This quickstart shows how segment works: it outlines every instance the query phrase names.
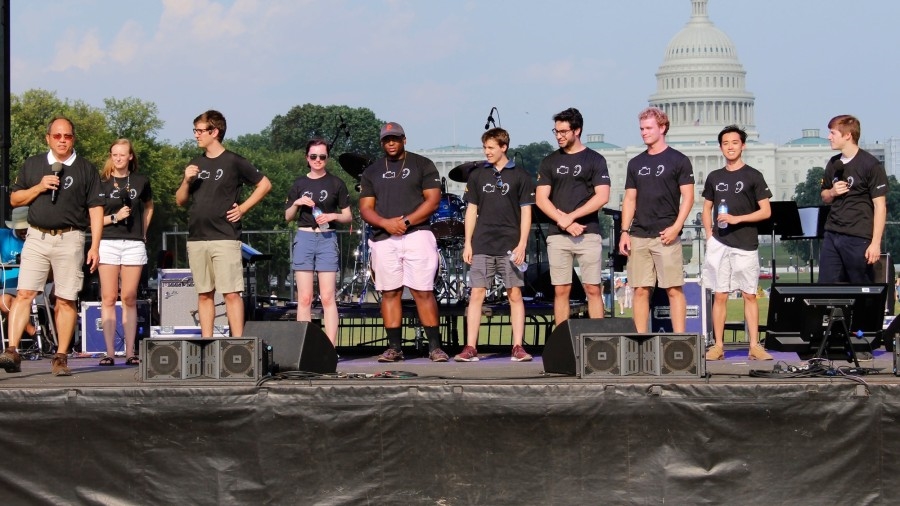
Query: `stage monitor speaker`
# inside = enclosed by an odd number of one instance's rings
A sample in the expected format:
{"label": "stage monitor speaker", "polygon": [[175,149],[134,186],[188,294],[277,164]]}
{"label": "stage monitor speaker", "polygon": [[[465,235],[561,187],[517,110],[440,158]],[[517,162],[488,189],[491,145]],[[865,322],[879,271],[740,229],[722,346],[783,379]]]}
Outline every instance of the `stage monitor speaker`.
{"label": "stage monitor speaker", "polygon": [[337,359],[337,353],[331,342],[321,328],[314,324],[308,322],[286,321],[247,321],[243,330],[246,336],[255,336],[272,348],[271,353],[275,371],[299,371],[319,373],[336,373]]}
{"label": "stage monitor speaker", "polygon": [[[548,338],[543,351],[542,358],[545,372],[572,375],[580,374],[583,369],[582,353],[583,343],[582,334],[622,334],[635,333],[636,329],[633,320],[629,318],[605,318],[601,319],[569,319],[557,326]],[[606,356],[589,367],[601,373],[607,373],[615,369],[617,365],[608,363],[611,357]],[[597,343],[597,347],[609,351],[614,347],[614,343],[601,344]]]}
{"label": "stage monitor speaker", "polygon": [[[525,283],[522,289],[522,293],[523,297],[532,297],[536,299],[552,301],[554,298],[555,290],[550,277],[550,273],[549,262],[541,262],[534,264],[529,264],[525,276]],[[572,272],[572,286],[570,294],[570,300],[581,301],[586,301],[586,295],[582,284],[576,272],[573,267]]]}
{"label": "stage monitor speaker", "polygon": [[694,377],[703,376],[705,372],[705,347],[701,337],[697,334],[659,334],[642,341],[640,349],[641,373],[646,375],[663,376],[690,376]]}
{"label": "stage monitor speaker", "polygon": [[262,366],[260,362],[260,340],[256,338],[225,338],[221,339],[213,339],[203,344],[202,360],[204,377],[223,380],[258,380],[262,374],[261,370]]}
{"label": "stage monitor speaker", "polygon": [[[160,326],[199,326],[199,317],[197,313],[197,293],[194,287],[194,281],[190,269],[163,269],[159,270],[158,291]],[[223,295],[217,291],[214,296],[215,310],[214,326],[222,327],[228,324]]]}
{"label": "stage monitor speaker", "polygon": [[140,367],[143,381],[162,381],[181,380],[202,377],[202,353],[200,344],[183,339],[177,339],[153,338],[140,341],[141,360]]}
{"label": "stage monitor speaker", "polygon": [[891,320],[889,325],[885,328],[882,334],[882,343],[884,344],[886,351],[896,351],[896,343],[900,338],[900,317],[896,317]]}
{"label": "stage monitor speaker", "polygon": [[[896,296],[895,270],[890,253],[884,253],[880,255],[879,261],[874,264],[874,279],[876,283],[888,283],[888,293],[886,301],[885,315],[894,315],[894,311]],[[887,345],[888,340],[885,340],[885,344]]]}

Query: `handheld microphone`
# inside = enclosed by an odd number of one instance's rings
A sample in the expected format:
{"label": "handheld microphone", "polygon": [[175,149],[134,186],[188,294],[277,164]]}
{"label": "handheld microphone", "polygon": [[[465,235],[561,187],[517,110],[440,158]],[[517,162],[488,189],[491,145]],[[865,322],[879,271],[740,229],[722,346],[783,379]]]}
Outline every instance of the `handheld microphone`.
{"label": "handheld microphone", "polygon": [[844,173],[845,166],[843,162],[839,160],[834,161],[835,166],[834,181],[843,181]]}
{"label": "handheld microphone", "polygon": [[[53,162],[51,169],[54,176],[59,177],[59,175],[62,170],[62,164],[59,162]],[[58,187],[52,190],[51,195],[51,203],[56,204],[58,197]]]}

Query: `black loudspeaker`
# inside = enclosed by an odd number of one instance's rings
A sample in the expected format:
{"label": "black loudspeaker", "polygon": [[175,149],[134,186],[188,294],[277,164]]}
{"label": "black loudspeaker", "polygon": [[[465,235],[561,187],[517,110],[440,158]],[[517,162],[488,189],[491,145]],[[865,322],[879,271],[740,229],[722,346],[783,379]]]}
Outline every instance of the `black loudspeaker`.
{"label": "black loudspeaker", "polygon": [[[884,253],[880,255],[879,261],[874,264],[874,281],[877,283],[888,283],[888,292],[885,310],[885,315],[894,315],[894,310],[896,293],[895,276],[895,272],[890,253]],[[886,347],[888,341],[885,340]]]}
{"label": "black loudspeaker", "polygon": [[[631,334],[637,332],[632,318],[604,318],[602,319],[570,319],[557,326],[548,338],[543,351],[542,358],[545,372],[572,375],[580,374],[583,369],[582,358],[583,342],[581,338],[581,334]],[[594,363],[588,365],[592,368],[596,368],[597,372],[619,375],[621,371],[615,370],[622,365],[611,362],[613,357],[599,359]],[[592,346],[602,347],[611,354],[618,349],[618,345],[610,339],[608,343],[591,342]],[[593,355],[598,358],[603,355]]]}
{"label": "black loudspeaker", "polygon": [[[523,297],[532,297],[543,300],[550,301],[554,301],[555,291],[551,281],[549,265],[548,261],[535,264],[529,264],[528,268],[525,274],[525,284],[522,288],[522,293]],[[572,285],[570,293],[570,300],[581,301],[586,301],[586,295],[582,284],[576,272],[573,267],[572,274]]]}
{"label": "black loudspeaker", "polygon": [[895,317],[888,326],[882,333],[882,341],[887,351],[896,351],[895,344],[900,337],[900,317]]}
{"label": "black loudspeaker", "polygon": [[288,321],[247,321],[244,328],[244,335],[257,337],[270,347],[275,371],[299,371],[319,373],[336,373],[337,355],[335,348],[321,328],[314,324],[306,322]]}

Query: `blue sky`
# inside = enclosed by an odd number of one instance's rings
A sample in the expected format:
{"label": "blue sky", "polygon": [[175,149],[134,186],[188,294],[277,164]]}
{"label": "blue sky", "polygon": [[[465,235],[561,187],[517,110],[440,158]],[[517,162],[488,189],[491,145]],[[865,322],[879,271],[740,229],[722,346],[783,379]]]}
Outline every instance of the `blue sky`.
{"label": "blue sky", "polygon": [[[156,103],[165,126],[158,137],[175,142],[190,138],[191,119],[207,108],[221,109],[229,121],[228,137],[261,131],[275,116],[305,103],[371,108],[382,121],[398,121],[405,127],[411,150],[458,144],[477,146],[490,108],[497,106],[502,126],[511,132],[512,146],[544,140],[551,142],[552,114],[573,105],[585,115],[585,133],[604,133],[607,141],[622,146],[640,144],[636,115],[656,88],[655,74],[669,40],[688,22],[690,0],[574,0],[558,2],[534,0],[43,0],[11,0],[12,92],[38,88],[56,91],[60,98],[79,99],[100,107],[104,98],[133,96]],[[900,2],[889,0],[710,0],[709,15],[717,27],[729,35],[748,74],[747,87],[756,97],[756,123],[762,141],[782,143],[800,136],[802,128],[820,128],[824,137],[829,117],[847,112],[861,118],[864,141],[873,142],[900,135],[900,127],[894,120],[897,92]]]}

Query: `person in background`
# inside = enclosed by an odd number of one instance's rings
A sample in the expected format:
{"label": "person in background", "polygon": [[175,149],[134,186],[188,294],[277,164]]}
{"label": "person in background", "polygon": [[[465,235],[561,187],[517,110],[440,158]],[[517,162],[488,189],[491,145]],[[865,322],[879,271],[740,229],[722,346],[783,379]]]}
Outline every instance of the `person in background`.
{"label": "person in background", "polygon": [[101,359],[99,366],[115,366],[116,301],[121,296],[122,310],[122,326],[124,333],[126,365],[136,365],[140,363],[135,347],[138,320],[137,307],[137,296],[142,271],[148,260],[146,245],[147,232],[153,213],[152,193],[149,178],[138,172],[138,159],[131,142],[125,138],[116,140],[110,147],[109,155],[102,170],[100,180],[101,196],[104,200],[103,237],[100,243],[100,262],[99,271],[101,294],[101,320],[107,355]]}
{"label": "person in background", "polygon": [[[285,204],[285,220],[290,222],[296,219],[298,226],[292,249],[293,266],[297,287],[297,321],[311,321],[311,308],[314,295],[314,275],[318,276],[319,297],[322,305],[325,332],[333,345],[337,345],[337,338],[339,317],[335,298],[337,274],[339,270],[339,253],[337,235],[331,223],[350,223],[352,219],[348,189],[343,181],[325,169],[329,155],[329,146],[323,139],[317,138],[309,141],[306,146],[306,158],[310,173],[297,178],[289,192]],[[321,214],[314,216],[314,208],[320,209]]]}
{"label": "person in background", "polygon": [[[25,239],[29,226],[27,220],[28,206],[12,209],[10,220],[6,221],[7,228],[0,229],[0,260],[4,264],[2,270],[2,300],[0,300],[0,312],[5,320],[8,320],[8,316],[15,298],[18,284],[20,255],[25,243]],[[30,319],[25,328],[26,335],[33,336],[36,330]]]}

